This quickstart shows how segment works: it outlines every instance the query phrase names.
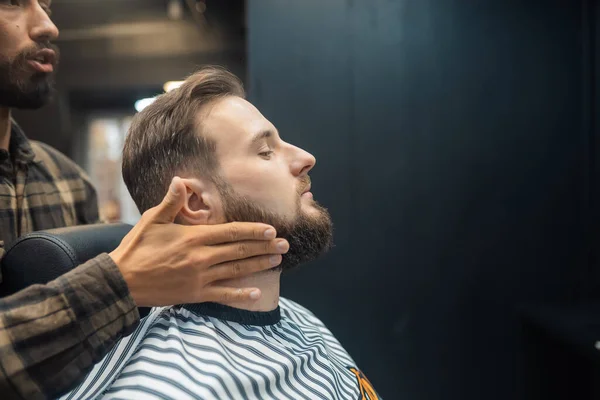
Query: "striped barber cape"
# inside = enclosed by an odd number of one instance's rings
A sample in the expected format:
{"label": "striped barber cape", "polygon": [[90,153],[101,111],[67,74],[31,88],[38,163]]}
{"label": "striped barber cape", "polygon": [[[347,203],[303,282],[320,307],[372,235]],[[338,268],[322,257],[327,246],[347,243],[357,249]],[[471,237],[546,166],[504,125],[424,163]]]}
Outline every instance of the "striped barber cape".
{"label": "striped barber cape", "polygon": [[368,380],[356,366],[353,360],[323,323],[307,309],[287,299],[281,298],[278,309],[268,312],[253,312],[211,303],[206,303],[154,309],[140,324],[134,333],[120,341],[106,357],[96,365],[83,382],[71,392],[63,396],[60,400],[91,399],[183,399],[278,399],[303,400],[330,399],[375,400],[380,398]]}

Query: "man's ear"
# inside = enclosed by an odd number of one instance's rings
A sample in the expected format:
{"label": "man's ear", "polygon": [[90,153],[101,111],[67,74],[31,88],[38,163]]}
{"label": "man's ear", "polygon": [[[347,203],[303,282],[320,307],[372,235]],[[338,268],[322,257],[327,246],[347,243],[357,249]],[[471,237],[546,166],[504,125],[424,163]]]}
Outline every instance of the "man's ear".
{"label": "man's ear", "polygon": [[206,184],[205,181],[195,178],[181,178],[186,188],[186,197],[184,205],[177,217],[177,222],[186,225],[204,225],[214,223],[216,216],[216,209],[217,203],[216,190],[213,184]]}

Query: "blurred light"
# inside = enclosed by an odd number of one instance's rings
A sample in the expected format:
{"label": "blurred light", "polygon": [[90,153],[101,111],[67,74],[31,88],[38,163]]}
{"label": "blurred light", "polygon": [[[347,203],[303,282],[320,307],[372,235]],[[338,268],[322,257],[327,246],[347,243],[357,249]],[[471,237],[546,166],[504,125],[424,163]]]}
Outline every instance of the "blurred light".
{"label": "blurred light", "polygon": [[155,97],[151,97],[153,98],[147,98],[141,99],[135,102],[135,108],[137,112],[140,112],[155,101]]}
{"label": "blurred light", "polygon": [[172,20],[180,20],[182,19],[184,10],[182,5],[181,0],[170,0],[167,6],[167,11],[168,17]]}
{"label": "blurred light", "polygon": [[163,87],[165,92],[169,92],[181,86],[184,82],[185,81],[168,81],[170,82],[166,82]]}

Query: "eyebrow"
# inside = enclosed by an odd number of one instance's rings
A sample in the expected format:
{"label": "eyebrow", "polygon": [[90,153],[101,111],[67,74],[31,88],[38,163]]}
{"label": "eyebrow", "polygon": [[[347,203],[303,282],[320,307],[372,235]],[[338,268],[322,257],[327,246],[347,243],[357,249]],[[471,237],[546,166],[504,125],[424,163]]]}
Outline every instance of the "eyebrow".
{"label": "eyebrow", "polygon": [[273,132],[269,130],[265,130],[267,131],[262,131],[256,134],[251,141],[252,145],[256,144],[261,141],[265,139],[269,138],[273,136]]}

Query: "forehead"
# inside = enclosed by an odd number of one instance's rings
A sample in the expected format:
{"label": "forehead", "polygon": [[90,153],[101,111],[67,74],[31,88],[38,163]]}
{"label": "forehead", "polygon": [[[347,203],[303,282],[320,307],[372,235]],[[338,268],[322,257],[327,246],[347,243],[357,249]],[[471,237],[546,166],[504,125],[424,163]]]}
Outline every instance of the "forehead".
{"label": "forehead", "polygon": [[228,96],[215,101],[207,106],[199,113],[199,118],[202,129],[203,135],[215,141],[219,148],[219,144],[227,144],[229,147],[235,144],[241,145],[248,144],[252,139],[256,133],[268,130],[275,130],[274,126],[261,114],[259,110],[246,100],[235,96]]}

